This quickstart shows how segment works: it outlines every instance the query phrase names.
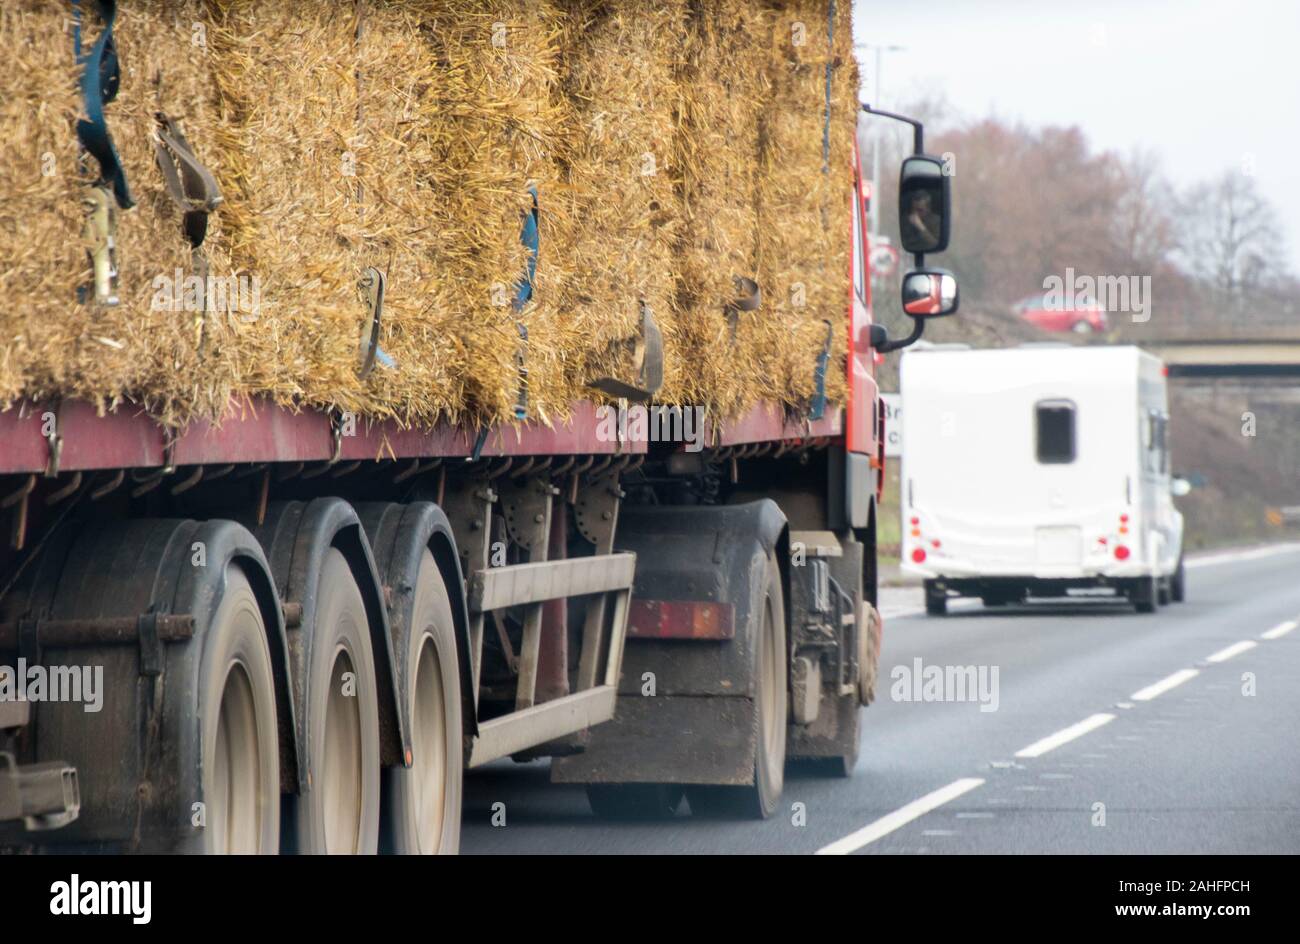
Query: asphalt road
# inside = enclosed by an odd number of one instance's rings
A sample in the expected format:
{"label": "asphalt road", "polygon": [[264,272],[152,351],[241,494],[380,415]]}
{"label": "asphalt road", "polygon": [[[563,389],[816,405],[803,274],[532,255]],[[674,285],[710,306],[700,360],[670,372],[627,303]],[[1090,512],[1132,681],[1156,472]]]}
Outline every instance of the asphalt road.
{"label": "asphalt road", "polygon": [[[672,821],[650,824],[608,823],[591,815],[582,789],[549,784],[546,762],[491,765],[467,778],[462,841],[463,853],[1300,853],[1300,630],[1289,621],[1300,619],[1300,545],[1203,557],[1188,568],[1188,600],[1144,616],[1111,601],[1047,602],[987,610],[977,602],[955,606],[946,618],[924,617],[918,590],[890,590],[882,601],[886,622],[881,697],[865,711],[862,756],[851,780],[824,780],[793,769],[787,773],[782,812],[765,822],[730,822],[691,817],[686,801]],[[925,667],[983,666],[997,709],[982,711],[978,700],[919,700],[900,697],[919,658]],[[493,810],[505,813],[505,826],[492,826]]]}

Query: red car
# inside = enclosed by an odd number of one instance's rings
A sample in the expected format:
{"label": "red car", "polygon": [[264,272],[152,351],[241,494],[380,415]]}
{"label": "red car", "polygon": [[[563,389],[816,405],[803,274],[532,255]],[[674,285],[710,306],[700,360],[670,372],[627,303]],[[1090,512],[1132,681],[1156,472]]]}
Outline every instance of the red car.
{"label": "red car", "polygon": [[1024,299],[1012,307],[1012,311],[1019,317],[1045,331],[1058,332],[1071,332],[1084,335],[1104,332],[1108,326],[1105,308],[1094,300],[1063,300],[1039,294]]}

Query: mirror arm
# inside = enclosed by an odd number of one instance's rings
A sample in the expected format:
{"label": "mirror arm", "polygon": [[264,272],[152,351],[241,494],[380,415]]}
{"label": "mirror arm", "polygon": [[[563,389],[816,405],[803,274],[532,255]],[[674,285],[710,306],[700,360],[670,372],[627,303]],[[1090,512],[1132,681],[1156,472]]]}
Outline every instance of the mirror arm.
{"label": "mirror arm", "polygon": [[867,113],[895,120],[911,125],[914,132],[914,154],[919,155],[923,154],[924,132],[922,121],[899,114],[874,108],[870,104],[862,103],[862,110]]}
{"label": "mirror arm", "polygon": [[[919,340],[924,333],[925,317],[913,317],[911,334],[904,338],[897,340],[889,340],[887,336],[881,344],[873,344],[874,349],[879,353],[886,354],[909,346]],[[880,326],[883,332],[883,326]]]}

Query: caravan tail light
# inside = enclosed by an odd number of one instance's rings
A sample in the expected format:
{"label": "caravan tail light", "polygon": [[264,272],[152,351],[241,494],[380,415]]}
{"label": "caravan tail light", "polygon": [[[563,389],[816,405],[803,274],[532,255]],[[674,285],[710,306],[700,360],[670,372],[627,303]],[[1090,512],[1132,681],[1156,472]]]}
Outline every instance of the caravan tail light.
{"label": "caravan tail light", "polygon": [[916,564],[924,563],[927,557],[926,551],[922,548],[918,547],[912,551],[911,558]]}
{"label": "caravan tail light", "polygon": [[1122,561],[1128,559],[1130,555],[1130,552],[1126,545],[1120,544],[1114,548],[1114,555],[1116,559]]}

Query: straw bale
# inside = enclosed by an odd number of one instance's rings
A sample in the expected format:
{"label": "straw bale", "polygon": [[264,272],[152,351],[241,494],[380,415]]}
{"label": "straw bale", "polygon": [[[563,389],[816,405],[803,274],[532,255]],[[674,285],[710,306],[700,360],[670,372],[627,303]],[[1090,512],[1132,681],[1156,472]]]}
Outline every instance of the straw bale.
{"label": "straw bale", "polygon": [[676,160],[673,146],[679,89],[676,66],[683,40],[686,0],[632,0],[623,3],[573,0],[562,5],[566,18],[564,73],[560,87],[572,113],[572,138],[561,168],[561,188],[543,207],[543,233],[546,238],[548,218],[558,210],[565,225],[551,227],[551,255],[542,261],[544,269],[559,257],[567,271],[548,287],[558,291],[558,317],[568,353],[568,388],[577,396],[594,396],[586,382],[603,375],[634,379],[629,341],[640,331],[641,304],[647,305],[665,335],[666,389],[690,366],[671,333],[675,304],[675,254],[679,216],[675,191]]}
{"label": "straw bale", "polygon": [[[852,49],[851,4],[837,2],[833,49],[828,43],[827,4],[822,0],[796,0],[776,6],[770,70],[770,99],[763,115],[759,183],[760,244],[758,265],[768,323],[782,330],[758,332],[747,347],[773,383],[768,395],[792,404],[804,403],[814,393],[813,362],[827,335],[826,320],[831,321],[832,356],[827,374],[826,392],[830,401],[842,403],[845,397],[843,316],[848,302],[847,276],[851,237],[850,226],[851,190],[849,172],[857,116],[858,72]],[[823,157],[823,132],[825,124],[826,65],[831,64],[830,160]]]}
{"label": "straw bale", "polygon": [[[336,408],[411,423],[508,421],[518,392],[519,322],[527,326],[528,415],[555,420],[602,374],[629,377],[641,303],[649,305],[665,334],[666,376],[661,401],[704,405],[730,415],[761,399],[805,405],[826,319],[843,315],[847,258],[847,150],[855,120],[856,83],[846,2],[841,4],[834,51],[825,47],[826,2],[749,3],[738,0],[376,0],[286,4],[273,0],[141,0],[121,6],[115,32],[124,70],[121,92],[105,112],[139,205],[118,215],[119,307],[75,304],[75,288],[90,278],[81,238],[84,185],[73,128],[80,108],[66,6],[31,0],[0,6],[0,38],[19,60],[0,79],[0,285],[10,303],[0,311],[0,407],[21,398],[83,397],[106,409],[131,400],[171,424],[224,414],[233,399],[264,395],[294,407]],[[205,250],[213,276],[256,280],[257,310],[173,311],[157,304],[157,279],[192,274],[190,252],[154,161],[150,135],[159,109],[179,120],[196,153],[217,176],[226,201],[211,218]],[[358,380],[355,367],[363,314],[355,283],[367,265],[389,274],[381,345],[395,363]],[[534,299],[519,313],[509,303],[527,260],[518,236],[531,184],[540,193],[541,247]],[[761,311],[742,314],[733,341],[723,311],[735,274],[758,278],[765,298]],[[821,173],[824,68],[834,61],[831,174]],[[791,45],[790,21],[806,24],[806,45]],[[830,370],[828,393],[842,399],[840,371]],[[793,304],[793,283],[804,282],[806,306]]]}

